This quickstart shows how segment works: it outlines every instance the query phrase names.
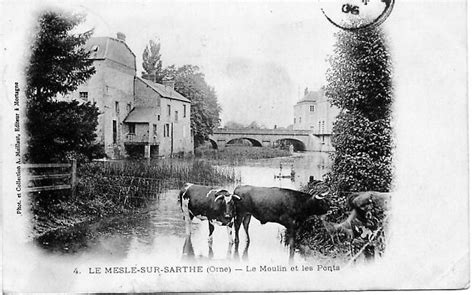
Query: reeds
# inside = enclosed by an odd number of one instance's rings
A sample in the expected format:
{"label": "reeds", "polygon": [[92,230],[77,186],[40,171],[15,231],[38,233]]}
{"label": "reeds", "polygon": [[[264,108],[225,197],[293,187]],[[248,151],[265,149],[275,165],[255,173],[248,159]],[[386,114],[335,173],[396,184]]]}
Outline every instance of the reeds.
{"label": "reeds", "polygon": [[178,189],[187,182],[206,185],[218,185],[239,182],[240,177],[232,167],[216,167],[205,161],[201,160],[168,159],[153,161],[125,161],[94,163],[90,163],[82,166],[79,171],[79,178],[78,193],[90,198],[96,196],[114,204],[131,208],[140,207],[145,206],[150,201],[166,190],[171,189]]}

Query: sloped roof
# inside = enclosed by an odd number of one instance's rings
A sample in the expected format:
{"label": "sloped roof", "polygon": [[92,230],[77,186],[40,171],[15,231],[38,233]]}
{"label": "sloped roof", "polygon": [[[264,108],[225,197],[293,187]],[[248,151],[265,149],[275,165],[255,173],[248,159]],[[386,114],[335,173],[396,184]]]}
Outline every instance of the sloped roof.
{"label": "sloped roof", "polygon": [[159,108],[155,108],[146,106],[137,106],[132,109],[132,110],[127,116],[124,121],[126,123],[147,123],[152,121],[156,121],[156,116],[161,113],[160,112]]}
{"label": "sloped roof", "polygon": [[141,81],[150,87],[161,96],[167,98],[178,100],[185,102],[190,103],[190,100],[185,97],[173,89],[169,88],[164,85],[157,83],[138,77],[135,78]]}
{"label": "sloped roof", "polygon": [[297,103],[310,102],[319,102],[325,100],[326,100],[325,95],[325,91],[322,89],[321,89],[317,91],[310,91]]}
{"label": "sloped roof", "polygon": [[93,37],[89,39],[85,45],[86,50],[90,51],[90,59],[109,59],[128,67],[132,69],[136,69],[135,59],[135,55],[124,41],[110,37]]}

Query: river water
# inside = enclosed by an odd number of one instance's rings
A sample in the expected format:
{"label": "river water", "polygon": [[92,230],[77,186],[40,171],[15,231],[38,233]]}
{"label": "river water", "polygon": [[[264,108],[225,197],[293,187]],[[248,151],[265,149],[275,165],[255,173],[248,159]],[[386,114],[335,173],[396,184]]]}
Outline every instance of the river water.
{"label": "river water", "polygon": [[[208,221],[193,220],[191,239],[186,238],[184,220],[177,202],[178,190],[171,190],[159,196],[147,211],[132,216],[112,218],[90,224],[83,224],[70,228],[59,230],[44,236],[39,241],[40,249],[50,255],[66,256],[75,259],[79,263],[89,261],[101,261],[105,263],[117,263],[127,261],[155,262],[188,260],[201,261],[255,261],[273,263],[288,263],[289,249],[283,244],[284,227],[274,223],[261,224],[252,218],[250,225],[250,233],[251,243],[245,252],[246,241],[243,228],[240,233],[241,242],[238,248],[229,247],[226,227],[216,226],[213,237],[212,248],[208,244]],[[308,153],[297,153],[290,157],[253,161],[234,168],[241,172],[241,184],[298,189],[308,182],[310,175],[319,180],[329,170],[330,162],[328,153]],[[294,179],[274,177],[278,175],[289,175],[292,166],[296,174]],[[294,262],[303,261],[303,257],[296,253]],[[233,190],[233,185],[227,189]]]}

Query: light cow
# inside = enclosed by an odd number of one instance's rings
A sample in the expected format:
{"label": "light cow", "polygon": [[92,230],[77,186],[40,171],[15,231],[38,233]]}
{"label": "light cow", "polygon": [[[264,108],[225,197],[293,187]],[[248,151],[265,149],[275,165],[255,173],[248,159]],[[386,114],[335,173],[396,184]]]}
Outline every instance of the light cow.
{"label": "light cow", "polygon": [[208,221],[209,229],[209,234],[208,239],[210,249],[212,246],[212,236],[214,229],[214,224],[225,226],[227,227],[229,238],[229,243],[233,243],[232,227],[236,213],[236,207],[235,200],[239,200],[241,198],[223,189],[219,189],[209,186],[197,185],[188,183],[179,191],[179,203],[183,213],[186,224],[186,235],[191,235],[191,222],[194,217]]}

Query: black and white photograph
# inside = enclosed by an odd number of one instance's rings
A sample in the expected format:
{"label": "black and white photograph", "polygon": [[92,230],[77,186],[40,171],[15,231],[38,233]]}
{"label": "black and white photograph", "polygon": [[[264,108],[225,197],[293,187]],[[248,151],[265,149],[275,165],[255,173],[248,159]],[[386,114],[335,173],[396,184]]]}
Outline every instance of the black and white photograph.
{"label": "black and white photograph", "polygon": [[467,0],[389,0],[215,1],[148,1],[144,0],[24,1],[1,0],[2,83],[1,152],[2,258],[3,293],[265,292],[466,289],[470,286],[468,136]]}

